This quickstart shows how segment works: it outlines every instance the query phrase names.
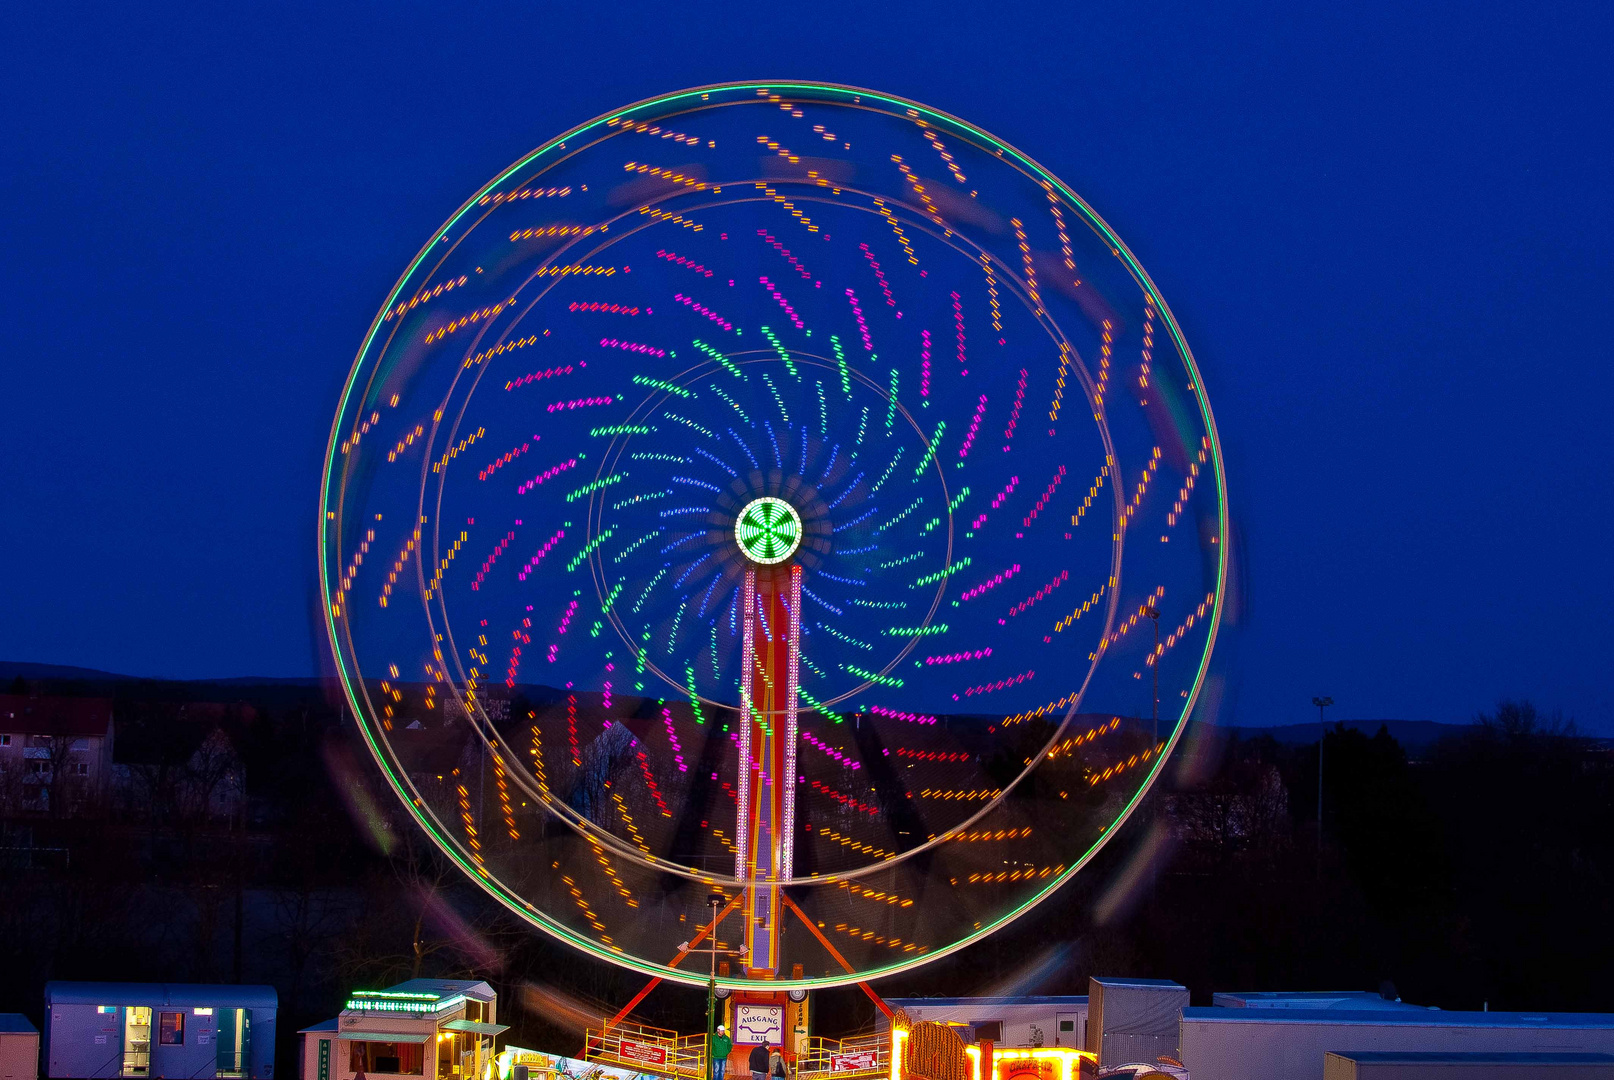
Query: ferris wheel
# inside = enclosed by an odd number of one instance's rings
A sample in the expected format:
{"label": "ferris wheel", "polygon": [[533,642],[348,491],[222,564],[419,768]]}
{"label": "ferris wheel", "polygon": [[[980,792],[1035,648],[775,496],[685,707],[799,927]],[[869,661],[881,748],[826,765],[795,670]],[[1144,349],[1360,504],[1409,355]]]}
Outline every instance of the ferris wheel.
{"label": "ferris wheel", "polygon": [[1032,159],[960,119],[885,94],[817,83],[747,83],[700,88],[640,103],[578,127],[522,158],[458,208],[404,271],[364,338],[333,423],[321,499],[320,553],[326,620],[346,692],[374,756],[408,812],[478,885],[524,919],[589,953],[657,977],[705,982],[681,964],[704,935],[744,955],[722,984],[805,988],[865,980],[942,957],[1023,914],[1082,868],[1126,820],[1175,747],[1206,676],[1228,577],[1221,451],[1200,375],[1170,309],[1126,246],[1086,203]]}

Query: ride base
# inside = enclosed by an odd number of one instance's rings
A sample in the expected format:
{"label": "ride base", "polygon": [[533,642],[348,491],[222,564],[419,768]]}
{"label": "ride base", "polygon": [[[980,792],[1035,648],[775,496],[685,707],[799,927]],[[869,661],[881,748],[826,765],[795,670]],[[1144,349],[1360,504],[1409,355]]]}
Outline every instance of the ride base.
{"label": "ride base", "polygon": [[[990,1041],[966,1043],[954,1026],[931,1022],[911,1023],[900,1009],[892,1014],[890,1027],[839,1039],[807,1035],[785,1043],[785,1056],[792,1080],[1035,1080],[1077,1080],[1097,1061],[1093,1052],[1068,1048],[1031,1048],[997,1047]],[[686,1035],[625,1020],[588,1030],[585,1060],[677,1080],[707,1080],[706,1035]],[[747,1055],[755,1043],[735,1042],[728,1073],[737,1078],[748,1075]],[[733,1008],[725,1011],[725,1022],[732,1021]]]}

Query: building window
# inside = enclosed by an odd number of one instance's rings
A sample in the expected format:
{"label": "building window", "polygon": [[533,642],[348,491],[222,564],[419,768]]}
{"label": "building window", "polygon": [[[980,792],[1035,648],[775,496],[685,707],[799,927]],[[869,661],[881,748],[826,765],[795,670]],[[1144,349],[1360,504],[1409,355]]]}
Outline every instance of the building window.
{"label": "building window", "polygon": [[10,746],[12,741],[12,735],[8,734],[0,734],[0,747]]}
{"label": "building window", "polygon": [[424,1067],[424,1047],[419,1043],[357,1042],[351,1043],[350,1066],[352,1072],[422,1075]]}
{"label": "building window", "polygon": [[159,1017],[159,1044],[164,1045],[184,1045],[184,1012],[160,1012]]}
{"label": "building window", "polygon": [[76,775],[81,776],[87,776],[89,773],[89,764],[81,762],[76,764]]}

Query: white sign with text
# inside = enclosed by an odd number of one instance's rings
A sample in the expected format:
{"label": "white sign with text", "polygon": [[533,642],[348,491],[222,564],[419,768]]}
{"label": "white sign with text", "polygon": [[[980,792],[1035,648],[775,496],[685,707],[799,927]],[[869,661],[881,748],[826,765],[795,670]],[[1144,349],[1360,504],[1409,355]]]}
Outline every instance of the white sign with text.
{"label": "white sign with text", "polygon": [[782,1044],[784,1007],[776,1005],[736,1004],[735,1009],[735,1027],[734,1042],[743,1044],[764,1043],[776,1045]]}

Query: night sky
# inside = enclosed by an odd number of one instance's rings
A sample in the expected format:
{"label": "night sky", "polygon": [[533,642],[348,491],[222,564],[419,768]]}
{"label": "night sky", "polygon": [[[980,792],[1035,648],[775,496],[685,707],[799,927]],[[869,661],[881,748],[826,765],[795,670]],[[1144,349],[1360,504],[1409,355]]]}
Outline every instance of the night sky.
{"label": "night sky", "polygon": [[1614,381],[1603,325],[1614,288],[1614,108],[1608,74],[1614,23],[1605,4],[1421,5],[1373,5],[845,5],[324,5],[267,9],[42,5],[0,13],[0,181],[7,221],[0,267],[0,657],[173,677],[315,675],[327,665],[317,621],[315,523],[320,464],[338,394],[362,335],[411,255],[460,203],[511,161],[566,128],[633,101],[686,86],[737,79],[806,78],[879,88],[957,114],[1017,146],[1059,174],[1125,237],[1172,306],[1201,365],[1226,450],[1240,570],[1239,619],[1219,652],[1224,720],[1261,725],[1314,720],[1313,694],[1332,694],[1339,718],[1467,719],[1502,696],[1522,696],[1614,735],[1609,407]]}

